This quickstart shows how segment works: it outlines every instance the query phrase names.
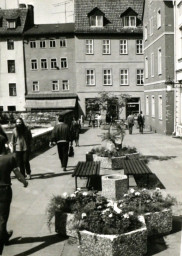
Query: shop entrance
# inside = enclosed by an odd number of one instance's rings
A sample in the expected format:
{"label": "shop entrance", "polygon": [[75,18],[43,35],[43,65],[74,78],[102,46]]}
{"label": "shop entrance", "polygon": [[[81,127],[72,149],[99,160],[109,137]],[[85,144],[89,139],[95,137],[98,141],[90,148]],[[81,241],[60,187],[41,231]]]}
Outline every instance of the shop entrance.
{"label": "shop entrance", "polygon": [[135,115],[139,115],[138,114],[140,110],[140,98],[130,98],[126,100],[126,119],[131,112]]}

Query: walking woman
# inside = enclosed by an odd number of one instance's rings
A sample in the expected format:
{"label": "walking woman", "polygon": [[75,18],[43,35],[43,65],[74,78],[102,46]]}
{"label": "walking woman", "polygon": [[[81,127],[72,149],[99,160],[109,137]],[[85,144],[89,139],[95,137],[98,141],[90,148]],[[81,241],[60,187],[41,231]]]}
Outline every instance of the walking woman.
{"label": "walking woman", "polygon": [[13,152],[15,152],[18,165],[23,176],[26,177],[26,175],[28,175],[28,179],[31,179],[31,171],[30,166],[29,159],[31,148],[32,135],[30,129],[25,125],[23,120],[22,118],[18,118],[16,121],[16,127],[14,128],[11,140],[11,143],[13,148]]}
{"label": "walking woman", "polygon": [[8,153],[6,146],[9,147],[7,146],[8,142],[8,138],[6,134],[1,125],[0,126],[0,135],[1,139],[4,143],[3,146],[4,144],[3,153],[6,154]]}

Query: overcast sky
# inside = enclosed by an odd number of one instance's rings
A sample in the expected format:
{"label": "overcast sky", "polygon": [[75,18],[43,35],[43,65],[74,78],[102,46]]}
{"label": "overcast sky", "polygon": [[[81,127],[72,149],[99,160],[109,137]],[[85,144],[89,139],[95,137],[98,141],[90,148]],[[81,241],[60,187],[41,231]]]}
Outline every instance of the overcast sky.
{"label": "overcast sky", "polygon": [[34,5],[35,21],[36,25],[38,23],[57,23],[72,22],[74,21],[74,17],[73,13],[74,7],[73,0],[0,0],[0,7],[4,9],[5,8],[9,9],[10,8],[17,8],[18,4],[21,3],[31,4]]}

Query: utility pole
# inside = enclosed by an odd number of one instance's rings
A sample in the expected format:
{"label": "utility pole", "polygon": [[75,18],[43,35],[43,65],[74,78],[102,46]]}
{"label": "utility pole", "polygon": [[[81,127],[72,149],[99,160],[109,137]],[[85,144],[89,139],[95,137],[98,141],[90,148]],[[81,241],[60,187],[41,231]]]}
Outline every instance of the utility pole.
{"label": "utility pole", "polygon": [[67,23],[67,13],[74,12],[72,11],[67,11],[67,5],[71,3],[73,1],[71,0],[67,0],[69,1],[61,2],[54,4],[52,5],[55,7],[63,6],[64,4],[64,11],[63,12],[59,11],[61,12],[55,12],[54,14],[64,13],[65,19],[65,23]]}

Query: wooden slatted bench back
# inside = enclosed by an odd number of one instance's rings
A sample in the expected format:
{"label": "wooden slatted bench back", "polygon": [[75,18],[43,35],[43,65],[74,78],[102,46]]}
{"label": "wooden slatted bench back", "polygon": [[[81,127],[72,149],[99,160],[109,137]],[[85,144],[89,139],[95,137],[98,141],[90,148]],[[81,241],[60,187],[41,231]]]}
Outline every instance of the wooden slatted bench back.
{"label": "wooden slatted bench back", "polygon": [[77,165],[73,174],[72,173],[72,177],[87,177],[91,176],[100,175],[100,161],[90,161],[84,162],[86,161],[79,161]]}

